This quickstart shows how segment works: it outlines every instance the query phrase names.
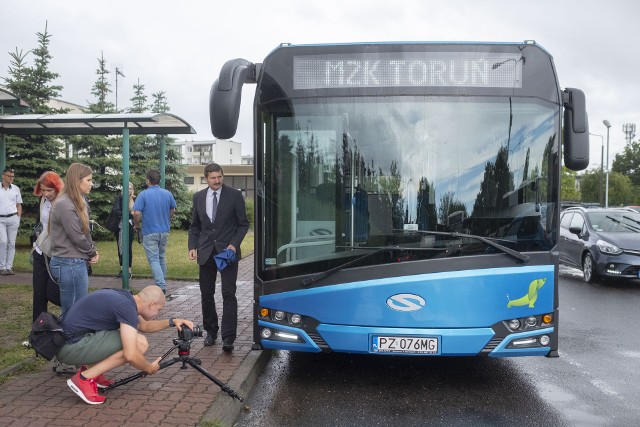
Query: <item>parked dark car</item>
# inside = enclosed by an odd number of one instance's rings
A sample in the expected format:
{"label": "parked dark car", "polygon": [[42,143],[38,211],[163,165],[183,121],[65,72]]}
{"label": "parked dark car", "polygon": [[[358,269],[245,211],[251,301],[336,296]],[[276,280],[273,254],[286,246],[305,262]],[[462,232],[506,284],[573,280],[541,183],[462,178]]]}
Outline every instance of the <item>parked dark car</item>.
{"label": "parked dark car", "polygon": [[558,243],[560,262],[582,270],[586,282],[593,282],[603,278],[630,279],[640,279],[640,214],[624,208],[592,209],[575,207],[567,209],[561,213],[560,236]]}

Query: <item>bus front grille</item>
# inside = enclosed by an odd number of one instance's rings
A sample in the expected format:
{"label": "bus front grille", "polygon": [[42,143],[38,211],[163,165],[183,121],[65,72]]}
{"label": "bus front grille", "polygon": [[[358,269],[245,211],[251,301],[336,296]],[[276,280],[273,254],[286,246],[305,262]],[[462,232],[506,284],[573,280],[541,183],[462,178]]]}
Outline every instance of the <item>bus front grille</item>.
{"label": "bus front grille", "polygon": [[324,352],[331,352],[331,350],[327,343],[324,340],[319,334],[315,333],[308,333],[308,335],[319,348]]}

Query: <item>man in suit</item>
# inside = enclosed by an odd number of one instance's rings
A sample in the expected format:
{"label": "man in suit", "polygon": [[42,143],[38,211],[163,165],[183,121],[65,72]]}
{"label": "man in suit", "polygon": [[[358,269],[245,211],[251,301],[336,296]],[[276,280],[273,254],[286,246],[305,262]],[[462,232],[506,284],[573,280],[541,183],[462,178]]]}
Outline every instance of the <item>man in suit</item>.
{"label": "man in suit", "polygon": [[[214,162],[205,166],[204,175],[208,184],[207,188],[195,193],[193,197],[193,214],[188,239],[189,259],[198,261],[199,269],[199,284],[201,292],[203,319],[203,327],[208,332],[204,342],[205,346],[214,346],[220,328],[223,344],[222,351],[229,352],[233,351],[237,325],[237,310],[236,285],[238,270],[238,262],[241,258],[240,245],[249,228],[242,192],[223,184],[224,176],[222,167]],[[236,254],[236,260],[220,271],[223,302],[221,327],[219,328],[214,298],[216,277],[218,270],[214,256],[228,248]]]}

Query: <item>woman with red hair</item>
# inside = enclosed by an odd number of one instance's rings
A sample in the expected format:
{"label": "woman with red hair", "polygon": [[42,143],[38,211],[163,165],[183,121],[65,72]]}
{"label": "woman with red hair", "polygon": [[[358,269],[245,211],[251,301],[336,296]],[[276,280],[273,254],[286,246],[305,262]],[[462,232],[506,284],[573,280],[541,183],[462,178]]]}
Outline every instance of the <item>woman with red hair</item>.
{"label": "woman with red hair", "polygon": [[[61,306],[59,285],[50,277],[47,264],[49,261],[34,241],[33,246],[33,275],[32,279],[33,291],[33,322],[41,312],[47,311],[48,301],[58,306]],[[40,197],[39,215],[40,221],[40,226],[36,228],[36,238],[42,230],[48,229],[52,201],[56,198],[63,188],[64,184],[60,176],[56,172],[48,171],[42,174],[36,183],[34,190],[34,195]]]}

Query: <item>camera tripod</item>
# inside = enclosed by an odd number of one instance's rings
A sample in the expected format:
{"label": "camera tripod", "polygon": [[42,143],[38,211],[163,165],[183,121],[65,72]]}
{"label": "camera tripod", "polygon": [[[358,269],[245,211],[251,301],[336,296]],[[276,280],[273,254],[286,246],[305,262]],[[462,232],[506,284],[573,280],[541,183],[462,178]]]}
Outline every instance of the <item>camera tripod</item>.
{"label": "camera tripod", "polygon": [[[187,369],[187,364],[194,368],[217,385],[225,392],[233,398],[238,399],[241,403],[245,400],[236,393],[233,389],[215,377],[201,366],[201,360],[190,356],[190,346],[191,340],[188,341],[179,339],[173,339],[174,346],[161,357],[160,369],[163,369],[176,363],[181,362],[182,364],[181,369]],[[111,385],[103,389],[104,392],[128,383],[132,381],[146,376],[148,374],[142,371],[128,377],[117,380]],[[178,356],[166,361],[161,361],[177,348],[178,350]]]}

